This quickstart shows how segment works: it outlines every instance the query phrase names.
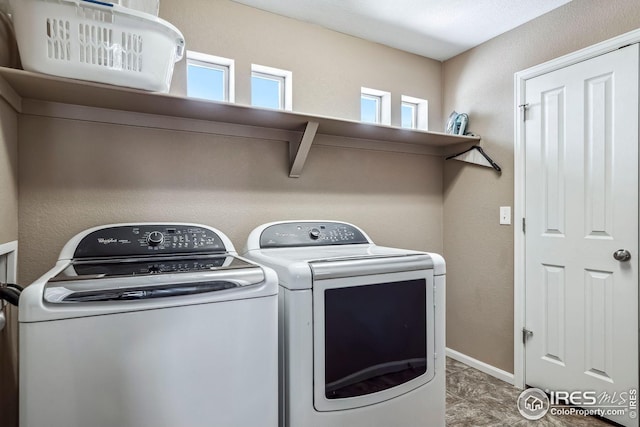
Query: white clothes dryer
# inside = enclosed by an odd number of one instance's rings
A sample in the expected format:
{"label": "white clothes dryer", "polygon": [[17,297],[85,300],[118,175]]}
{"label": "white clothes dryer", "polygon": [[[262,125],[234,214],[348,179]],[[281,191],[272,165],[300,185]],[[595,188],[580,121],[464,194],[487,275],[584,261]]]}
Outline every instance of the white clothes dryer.
{"label": "white clothes dryer", "polygon": [[277,330],[277,277],[274,271],[239,257],[229,239],[220,231],[203,225],[170,223],[112,224],[94,228],[77,235],[64,246],[56,266],[22,292],[19,310],[20,354],[20,427],[211,427],[275,427],[278,421]]}
{"label": "white clothes dryer", "polygon": [[351,224],[332,221],[288,221],[265,224],[253,230],[248,239],[244,256],[277,271],[280,285],[279,301],[280,377],[280,427],[443,427],[445,420],[445,261],[437,254],[376,246],[362,230]]}

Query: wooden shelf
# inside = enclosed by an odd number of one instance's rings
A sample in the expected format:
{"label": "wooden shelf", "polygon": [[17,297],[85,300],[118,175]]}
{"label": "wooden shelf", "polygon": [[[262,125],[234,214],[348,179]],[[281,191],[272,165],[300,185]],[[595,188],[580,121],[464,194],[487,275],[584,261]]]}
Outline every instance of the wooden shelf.
{"label": "wooden shelf", "polygon": [[440,148],[463,143],[477,143],[479,138],[369,124],[348,120],[275,110],[189,98],[168,94],[154,93],[108,85],[63,78],[9,68],[0,67],[0,95],[12,105],[18,112],[22,112],[22,100],[27,99],[80,106],[208,121],[302,133],[302,139],[295,141],[289,141],[291,145],[291,166],[290,177],[300,176],[306,157],[316,135],[325,135],[363,140],[420,145]]}

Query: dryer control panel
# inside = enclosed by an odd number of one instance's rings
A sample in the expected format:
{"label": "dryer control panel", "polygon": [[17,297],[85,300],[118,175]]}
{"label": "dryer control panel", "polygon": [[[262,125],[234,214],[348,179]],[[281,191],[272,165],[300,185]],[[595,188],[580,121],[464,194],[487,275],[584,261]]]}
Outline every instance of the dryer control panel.
{"label": "dryer control panel", "polygon": [[310,246],[346,245],[351,244],[366,244],[371,243],[361,231],[356,227],[350,224],[337,222],[294,222],[278,223],[270,226],[264,229],[260,237],[260,248],[276,248]]}
{"label": "dryer control panel", "polygon": [[154,224],[141,224],[139,225],[125,225],[113,227],[107,227],[91,232],[80,241],[75,249],[74,258],[88,258],[132,256],[166,254],[184,254],[198,252],[223,252],[227,250],[222,240],[213,230],[194,225]]}

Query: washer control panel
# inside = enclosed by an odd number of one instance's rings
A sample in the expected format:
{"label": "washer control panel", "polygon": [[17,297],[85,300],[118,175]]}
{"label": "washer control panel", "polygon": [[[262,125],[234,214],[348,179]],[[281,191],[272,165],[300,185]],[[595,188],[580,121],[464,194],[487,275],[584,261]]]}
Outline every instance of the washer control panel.
{"label": "washer control panel", "polygon": [[264,229],[260,237],[260,248],[267,248],[294,247],[307,246],[318,246],[360,244],[371,243],[358,228],[350,224],[335,222],[286,222],[272,225]]}
{"label": "washer control panel", "polygon": [[91,232],[80,241],[75,250],[74,258],[86,258],[170,254],[181,254],[199,252],[227,252],[224,244],[216,232],[210,229],[195,225],[146,224],[142,225],[128,225],[108,227]]}

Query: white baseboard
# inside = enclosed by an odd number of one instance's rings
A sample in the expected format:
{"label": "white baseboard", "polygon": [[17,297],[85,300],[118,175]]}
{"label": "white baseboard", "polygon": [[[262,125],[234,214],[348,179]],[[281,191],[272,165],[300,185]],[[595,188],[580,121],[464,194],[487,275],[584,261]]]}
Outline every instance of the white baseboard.
{"label": "white baseboard", "polygon": [[446,356],[458,361],[494,377],[510,384],[514,386],[514,374],[505,371],[454,350],[446,347]]}

